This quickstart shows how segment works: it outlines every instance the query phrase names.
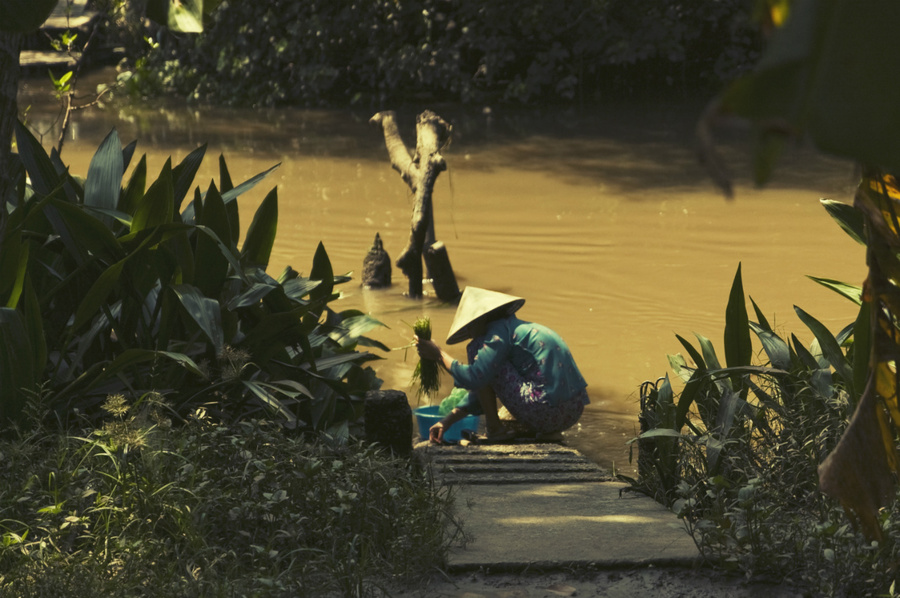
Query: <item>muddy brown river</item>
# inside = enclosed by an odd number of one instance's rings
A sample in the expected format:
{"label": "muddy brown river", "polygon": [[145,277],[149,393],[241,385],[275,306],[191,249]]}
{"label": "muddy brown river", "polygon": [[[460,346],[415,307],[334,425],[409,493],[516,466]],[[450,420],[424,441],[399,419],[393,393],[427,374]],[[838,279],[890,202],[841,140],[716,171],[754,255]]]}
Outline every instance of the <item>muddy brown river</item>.
{"label": "muddy brown river", "polygon": [[[669,373],[667,354],[682,351],[675,334],[691,338],[695,332],[710,338],[722,355],[724,313],[733,276],[741,263],[745,288],[776,328],[809,344],[813,337],[793,313],[796,304],[836,331],[855,318],[855,305],[808,279],[807,274],[860,284],[865,275],[864,251],[838,228],[818,202],[823,196],[850,202],[855,184],[851,164],[798,147],[789,148],[771,183],[762,190],[751,185],[747,135],[738,130],[723,133],[723,150],[736,179],[736,199],[725,201],[696,162],[692,130],[704,102],[697,100],[672,103],[597,106],[574,111],[461,110],[455,107],[427,106],[454,124],[453,142],[444,154],[450,169],[438,178],[434,201],[436,235],[446,246],[460,285],[482,286],[527,298],[521,316],[553,327],[567,340],[589,385],[591,404],[579,425],[568,433],[568,441],[602,464],[631,473],[626,442],[636,434],[640,383]],[[408,237],[412,198],[390,165],[380,131],[366,124],[373,111],[239,110],[187,107],[179,102],[87,110],[77,113],[62,154],[74,173],[84,174],[98,144],[114,125],[124,142],[138,139],[137,154],[147,153],[150,173],[157,173],[170,154],[177,161],[202,142],[210,146],[197,183],[204,187],[217,175],[217,156],[224,153],[235,183],[279,163],[279,169],[239,202],[245,231],[260,200],[275,185],[279,196],[278,236],[269,272],[277,275],[286,265],[307,273],[318,242],[323,241],[337,273],[353,272],[354,281],[343,286],[340,307],[364,309],[386,325],[371,335],[392,348],[408,344],[413,320],[424,314],[431,317],[437,338],[444,338],[455,309],[430,297],[418,302],[405,298],[406,282],[395,266],[393,288],[369,292],[358,285],[362,261],[378,232],[393,259],[402,251]],[[32,106],[27,118],[53,144],[52,107],[41,82],[23,85],[20,103]],[[392,351],[374,366],[387,387],[406,389],[416,360],[414,352]],[[413,145],[416,109],[397,111],[406,145]],[[450,352],[464,359],[464,346],[453,345]],[[450,391],[449,376],[445,376],[444,394]]]}

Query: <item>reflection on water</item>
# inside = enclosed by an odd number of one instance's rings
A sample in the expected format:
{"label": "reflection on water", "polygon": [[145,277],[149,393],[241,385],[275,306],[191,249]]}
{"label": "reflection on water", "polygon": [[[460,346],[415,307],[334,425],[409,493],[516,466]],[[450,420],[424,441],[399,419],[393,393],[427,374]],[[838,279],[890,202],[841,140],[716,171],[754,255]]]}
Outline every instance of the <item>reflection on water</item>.
{"label": "reflection on water", "polygon": [[[724,201],[701,171],[694,157],[691,133],[702,104],[688,101],[682,105],[599,107],[593,112],[515,113],[497,109],[466,114],[455,108],[430,107],[454,124],[454,141],[445,154],[450,169],[439,178],[435,194],[436,238],[445,242],[461,287],[471,284],[527,297],[521,316],[553,327],[567,340],[587,380],[592,403],[580,426],[568,434],[571,442],[602,463],[629,472],[627,440],[635,434],[639,384],[668,373],[666,354],[681,351],[676,334],[692,339],[695,332],[708,337],[722,351],[723,314],[734,272],[741,263],[745,288],[776,328],[809,343],[811,337],[792,311],[797,304],[836,331],[855,317],[854,305],[805,278],[810,274],[860,284],[865,274],[863,250],[841,232],[817,202],[822,196],[850,201],[853,183],[850,165],[797,148],[789,151],[770,186],[758,191],[748,181],[750,170],[739,134],[724,150],[737,176],[737,200]],[[337,272],[360,272],[363,257],[379,232],[390,255],[399,255],[407,239],[412,197],[389,163],[379,130],[367,125],[368,114],[286,109],[261,111],[149,106],[79,112],[62,156],[76,174],[86,172],[92,152],[113,125],[125,142],[138,138],[138,153],[146,153],[151,174],[171,155],[178,160],[201,143],[209,143],[208,158],[196,181],[204,186],[218,176],[216,157],[223,153],[236,183],[279,163],[275,173],[243,200],[241,214],[244,230],[262,197],[276,184],[279,192],[279,230],[270,270],[276,273],[287,265],[308,272],[317,243],[323,241]],[[408,345],[413,320],[429,314],[438,338],[448,329],[454,310],[430,298],[417,303],[401,296],[407,285],[395,267],[395,286],[383,291],[363,291],[355,281],[343,287],[343,305],[371,312],[387,326],[373,335],[391,348]],[[388,387],[407,388],[416,355],[394,350],[375,366]],[[49,110],[34,85],[24,90],[23,104],[33,104],[29,119],[42,128]],[[413,144],[415,109],[397,115],[408,146]],[[465,347],[452,346],[451,352],[462,359]]]}

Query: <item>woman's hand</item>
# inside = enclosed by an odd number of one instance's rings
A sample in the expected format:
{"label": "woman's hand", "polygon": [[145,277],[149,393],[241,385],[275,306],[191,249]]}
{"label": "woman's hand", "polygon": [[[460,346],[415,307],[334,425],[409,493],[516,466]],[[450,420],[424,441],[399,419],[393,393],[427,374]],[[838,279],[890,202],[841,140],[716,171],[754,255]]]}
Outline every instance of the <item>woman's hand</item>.
{"label": "woman's hand", "polygon": [[441,363],[442,361],[442,352],[439,346],[434,341],[421,339],[416,335],[415,340],[418,353],[421,358],[427,359]]}
{"label": "woman's hand", "polygon": [[443,436],[445,428],[443,421],[440,421],[430,427],[429,432],[429,440],[434,443],[441,443],[443,439]]}
{"label": "woman's hand", "polygon": [[429,428],[429,440],[432,442],[439,443],[443,442],[444,432],[469,414],[466,410],[459,408],[454,408],[447,416]]}

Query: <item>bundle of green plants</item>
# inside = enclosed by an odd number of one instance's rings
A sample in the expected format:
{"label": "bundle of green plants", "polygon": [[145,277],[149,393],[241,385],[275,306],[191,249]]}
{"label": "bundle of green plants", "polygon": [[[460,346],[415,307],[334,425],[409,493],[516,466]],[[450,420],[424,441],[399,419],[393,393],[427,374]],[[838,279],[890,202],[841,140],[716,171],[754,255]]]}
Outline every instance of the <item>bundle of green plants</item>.
{"label": "bundle of green plants", "polygon": [[[436,361],[425,358],[420,358],[414,370],[412,377],[411,384],[416,387],[418,397],[426,396],[433,397],[440,389],[440,369],[439,365]],[[424,340],[431,340],[432,334],[432,329],[430,320],[426,315],[417,319],[413,327],[414,332],[417,337]]]}
{"label": "bundle of green plants", "polygon": [[208,148],[200,146],[175,165],[168,159],[155,180],[148,175],[146,157],[141,157],[125,177],[135,155],[136,141],[123,147],[114,129],[99,146],[83,179],[75,179],[57,155],[49,155],[21,122],[16,129],[16,194],[5,203],[5,216],[0,219],[0,306],[0,424],[15,419],[38,388],[57,419],[98,415],[107,394],[139,394],[169,388],[172,408],[183,419],[199,408],[220,419],[273,418],[294,429],[325,430],[345,437],[361,419],[364,394],[382,383],[366,363],[378,357],[359,347],[388,348],[363,334],[381,323],[356,310],[335,310],[336,286],[350,279],[334,273],[324,246],[320,242],[307,277],[288,267],[276,278],[266,273],[278,225],[278,196],[275,188],[263,199],[243,237],[237,199],[266,178],[278,165],[239,184],[233,184],[224,156],[219,158],[219,181],[204,189],[191,186]]}
{"label": "bundle of green plants", "polygon": [[27,598],[50,595],[62,598],[94,597],[251,596],[270,598],[289,596],[379,596],[418,586],[444,564],[449,545],[464,538],[453,515],[450,490],[436,482],[427,466],[395,458],[371,446],[337,441],[326,435],[303,438],[270,421],[248,420],[233,424],[218,424],[208,419],[192,419],[182,425],[169,425],[170,408],[166,399],[156,394],[133,400],[114,395],[103,404],[108,417],[102,428],[71,435],[37,429],[0,440],[4,464],[0,471],[0,595]]}

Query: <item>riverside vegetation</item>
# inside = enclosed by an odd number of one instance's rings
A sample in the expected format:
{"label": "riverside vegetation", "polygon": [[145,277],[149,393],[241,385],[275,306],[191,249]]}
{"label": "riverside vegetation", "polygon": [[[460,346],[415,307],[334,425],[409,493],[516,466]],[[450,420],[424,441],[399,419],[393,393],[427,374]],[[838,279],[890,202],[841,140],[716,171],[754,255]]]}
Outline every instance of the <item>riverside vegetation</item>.
{"label": "riverside vegetation", "polygon": [[24,126],[17,127],[16,193],[5,206],[0,223],[0,412],[4,432],[0,442],[0,594],[23,596],[209,596],[368,595],[435,571],[460,531],[451,514],[451,498],[423,466],[386,455],[358,442],[364,393],[381,385],[367,361],[378,358],[361,347],[387,348],[363,335],[379,322],[356,311],[334,312],[335,286],[349,278],[335,275],[321,243],[308,277],[288,268],[276,280],[265,273],[277,226],[277,192],[273,189],[261,203],[241,245],[237,198],[265,178],[269,171],[234,186],[224,158],[219,159],[219,183],[188,194],[206,150],[202,146],[173,167],[170,159],[150,184],[143,156],[123,181],[136,145],[122,147],[114,130],[99,147],[84,179],[71,175],[55,151],[49,156]]}
{"label": "riverside vegetation", "polygon": [[[798,306],[794,309],[816,339],[807,349],[793,333],[787,341],[769,323],[760,308],[751,300],[757,322],[749,320],[739,266],[725,313],[724,366],[709,339],[697,334],[698,347],[678,336],[690,360],[679,354],[668,356],[672,369],[685,385],[677,396],[667,376],[643,389],[641,417],[642,434],[632,442],[639,444],[639,480],[630,480],[634,489],[647,493],[668,505],[682,517],[703,555],[715,564],[751,575],[763,575],[813,590],[816,596],[895,596],[896,566],[900,552],[900,520],[892,510],[880,511],[881,541],[869,541],[845,516],[839,504],[820,492],[817,467],[840,440],[864,388],[870,351],[867,308],[860,288],[828,279],[814,279],[861,306],[859,318],[835,334]],[[856,208],[837,202],[822,200],[827,210],[856,241],[866,243],[862,217]],[[759,363],[753,363],[751,332],[762,345]]]}
{"label": "riverside vegetation", "polygon": [[495,0],[489,3],[442,0],[357,0],[353,2],[274,0],[265,3],[223,1],[202,3],[207,14],[197,16],[199,35],[185,34],[163,26],[137,31],[128,13],[129,3],[119,0],[101,2],[110,18],[110,37],[126,37],[133,86],[142,94],[168,92],[197,101],[255,106],[286,104],[316,106],[379,105],[426,100],[470,103],[503,102],[540,106],[555,103],[573,103],[648,94],[716,88],[753,64],[759,54],[760,36],[752,20],[750,3],[740,0],[691,0],[674,3],[663,0]]}

